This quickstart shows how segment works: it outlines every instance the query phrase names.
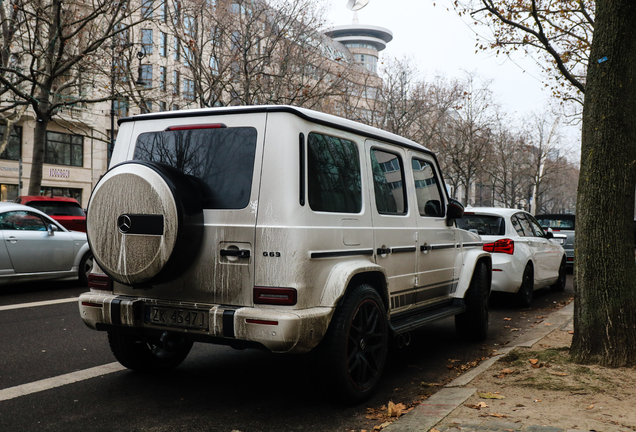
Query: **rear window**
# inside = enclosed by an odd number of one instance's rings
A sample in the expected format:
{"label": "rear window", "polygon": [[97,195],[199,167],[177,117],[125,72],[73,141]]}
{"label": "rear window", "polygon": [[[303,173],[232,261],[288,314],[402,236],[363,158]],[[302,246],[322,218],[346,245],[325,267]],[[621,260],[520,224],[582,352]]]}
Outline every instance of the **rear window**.
{"label": "rear window", "polygon": [[79,204],[71,202],[51,201],[30,201],[28,205],[41,211],[50,216],[85,216],[85,213]]}
{"label": "rear window", "polygon": [[486,215],[464,214],[463,218],[456,219],[458,227],[465,230],[475,230],[480,235],[505,235],[505,222],[502,217],[490,215]]}
{"label": "rear window", "polygon": [[247,207],[251,193],[256,147],[257,133],[256,129],[248,127],[238,128],[212,128],[154,132],[141,134],[138,138],[133,159],[143,161],[160,162],[177,169],[186,175],[197,177],[209,187],[204,193],[203,207],[207,209],[241,209]]}
{"label": "rear window", "polygon": [[544,229],[548,228],[559,229],[575,230],[575,220],[573,219],[550,218],[542,217],[537,217],[537,220]]}

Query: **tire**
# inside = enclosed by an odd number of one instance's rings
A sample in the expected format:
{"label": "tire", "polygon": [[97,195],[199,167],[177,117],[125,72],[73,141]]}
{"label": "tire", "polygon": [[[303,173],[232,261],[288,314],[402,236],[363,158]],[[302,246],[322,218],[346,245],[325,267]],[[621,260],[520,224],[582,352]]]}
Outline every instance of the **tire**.
{"label": "tire", "polygon": [[462,339],[477,342],[485,340],[488,336],[489,316],[489,312],[490,278],[488,272],[488,266],[482,261],[477,264],[469,288],[466,293],[465,297],[466,311],[455,316],[455,325],[458,336]]}
{"label": "tire", "polygon": [[366,283],[349,291],[336,309],[327,333],[314,353],[313,364],[317,372],[318,384],[326,397],[330,400],[346,404],[358,404],[368,399],[376,388],[380,380],[385,366],[388,342],[388,329],[386,312],[382,300],[375,289]]}
{"label": "tire", "polygon": [[82,286],[88,286],[88,276],[92,270],[93,264],[93,259],[94,259],[93,255],[89,250],[82,258],[80,262],[78,273],[78,280]]}
{"label": "tire", "polygon": [[562,292],[565,290],[566,284],[567,270],[566,259],[564,255],[559,268],[558,278],[556,283],[550,287],[553,292]]}
{"label": "tire", "polygon": [[90,200],[87,216],[87,234],[90,246],[96,260],[104,272],[117,282],[133,286],[137,285],[146,286],[157,282],[161,283],[173,280],[185,272],[196,258],[203,238],[203,197],[207,194],[206,185],[196,177],[185,175],[180,171],[167,165],[155,162],[131,161],[117,165],[109,170],[96,185]]}
{"label": "tire", "polygon": [[530,307],[533,299],[534,285],[534,279],[533,270],[531,265],[527,265],[524,271],[522,279],[522,283],[518,292],[518,300],[521,307]]}
{"label": "tire", "polygon": [[173,369],[183,362],[191,350],[193,342],[186,339],[184,337],[172,334],[164,333],[161,338],[143,338],[135,335],[115,332],[108,332],[108,339],[111,350],[117,360],[124,366],[130,369],[142,372],[158,372]]}

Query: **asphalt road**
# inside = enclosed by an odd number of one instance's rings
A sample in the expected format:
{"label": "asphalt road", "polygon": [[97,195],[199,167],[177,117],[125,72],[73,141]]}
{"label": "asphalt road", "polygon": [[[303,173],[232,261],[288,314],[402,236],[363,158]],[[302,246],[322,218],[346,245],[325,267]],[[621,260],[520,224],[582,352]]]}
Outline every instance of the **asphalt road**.
{"label": "asphalt road", "polygon": [[[491,298],[490,337],[482,344],[468,344],[457,339],[452,318],[433,324],[413,334],[411,344],[403,349],[391,348],[382,385],[374,397],[365,404],[352,407],[339,406],[314,393],[311,385],[312,375],[304,356],[275,355],[255,350],[238,351],[227,347],[196,344],[186,361],[173,372],[160,375],[142,374],[120,369],[110,352],[105,334],[89,330],[80,319],[76,301],[30,307],[16,306],[36,302],[72,298],[87,290],[75,284],[63,283],[0,287],[0,431],[109,431],[320,431],[371,430],[379,422],[366,419],[367,407],[378,407],[389,402],[410,402],[435,391],[440,387],[421,384],[441,384],[459,375],[463,367],[488,355],[520,335],[550,311],[567,301],[573,296],[571,275],[569,275],[565,293],[553,293],[547,290],[537,292],[531,309],[518,309],[508,297],[496,296]],[[85,371],[108,364],[117,371],[106,374],[103,368],[92,374]]]}

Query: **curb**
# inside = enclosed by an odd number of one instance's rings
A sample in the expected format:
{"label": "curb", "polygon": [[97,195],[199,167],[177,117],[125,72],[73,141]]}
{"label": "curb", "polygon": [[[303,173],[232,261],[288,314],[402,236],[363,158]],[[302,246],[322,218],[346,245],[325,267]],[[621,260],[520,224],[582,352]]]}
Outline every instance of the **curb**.
{"label": "curb", "polygon": [[574,303],[572,302],[561,309],[550,314],[544,321],[548,326],[538,326],[530,330],[511,345],[500,350],[497,355],[481,363],[475,368],[457,378],[395,422],[382,430],[389,432],[426,432],[443,420],[456,408],[473,395],[476,389],[464,387],[495,363],[504,355],[519,347],[529,348],[554,331],[563,328],[573,318]]}

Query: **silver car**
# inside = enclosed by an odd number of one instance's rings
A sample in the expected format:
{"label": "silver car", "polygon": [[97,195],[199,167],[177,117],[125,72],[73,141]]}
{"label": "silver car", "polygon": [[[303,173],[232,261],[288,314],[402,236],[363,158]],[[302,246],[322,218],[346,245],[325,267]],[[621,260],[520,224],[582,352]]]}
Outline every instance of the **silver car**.
{"label": "silver car", "polygon": [[42,212],[32,207],[11,203],[0,202],[0,231],[4,244],[0,248],[0,285],[41,280],[70,280],[79,279],[82,284],[86,285],[88,273],[92,267],[93,256],[89,249],[86,234],[82,232],[69,231]]}
{"label": "silver car", "polygon": [[573,269],[574,259],[575,227],[575,215],[571,214],[542,214],[535,217],[544,230],[551,229],[555,237],[558,238],[565,234],[566,237],[562,244],[563,248],[565,249],[567,260],[567,265],[569,269]]}

